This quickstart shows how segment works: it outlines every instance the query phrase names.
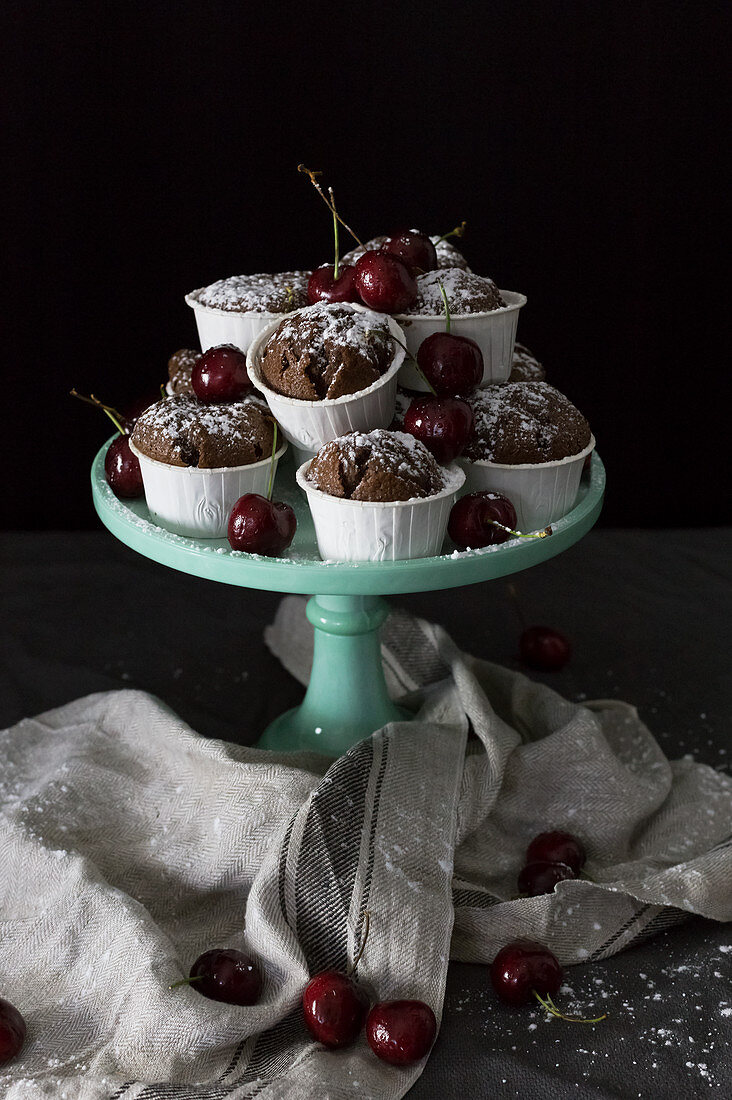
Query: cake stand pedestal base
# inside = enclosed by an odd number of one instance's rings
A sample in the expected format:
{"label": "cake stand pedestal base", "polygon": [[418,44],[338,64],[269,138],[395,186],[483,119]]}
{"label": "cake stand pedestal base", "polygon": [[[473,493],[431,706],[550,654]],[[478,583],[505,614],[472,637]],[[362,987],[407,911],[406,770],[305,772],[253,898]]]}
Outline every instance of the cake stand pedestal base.
{"label": "cake stand pedestal base", "polygon": [[338,757],[386,723],[411,719],[410,713],[396,706],[388,696],[381,660],[379,630],[389,612],[388,604],[378,596],[356,595],[315,595],[307,603],[307,616],[315,629],[312,671],[305,698],[300,706],[284,713],[268,726],[258,743],[258,747],[280,751],[311,750]]}

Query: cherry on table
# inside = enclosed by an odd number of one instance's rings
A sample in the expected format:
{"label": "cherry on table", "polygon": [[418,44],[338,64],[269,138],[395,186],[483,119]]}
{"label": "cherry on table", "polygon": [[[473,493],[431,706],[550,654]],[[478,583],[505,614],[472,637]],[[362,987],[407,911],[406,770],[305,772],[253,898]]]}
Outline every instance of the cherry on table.
{"label": "cherry on table", "polygon": [[581,841],[573,835],[562,831],[554,830],[538,834],[530,843],[526,852],[526,864],[538,861],[543,861],[566,864],[578,875],[586,860],[586,854],[585,849]]}
{"label": "cherry on table", "polygon": [[489,545],[499,544],[511,537],[510,532],[503,530],[504,526],[515,530],[517,519],[515,508],[508,498],[499,493],[487,490],[464,495],[452,507],[448,523],[448,533],[453,542],[461,549],[469,548],[476,549]]}
{"label": "cherry on table", "polygon": [[392,234],[381,244],[381,250],[396,256],[405,263],[413,275],[436,269],[438,265],[436,249],[434,244],[428,235],[416,230],[409,230],[403,229]]}
{"label": "cherry on table", "polygon": [[355,1041],[363,1025],[369,1005],[369,999],[365,991],[346,974],[336,970],[326,970],[314,976],[305,988],[302,997],[302,1004],[305,1023],[314,1038],[328,1047],[334,1049],[347,1046]]}
{"label": "cherry on table", "polygon": [[434,332],[421,343],[416,356],[418,365],[422,373],[437,394],[454,396],[467,393],[475,389],[482,379],[484,366],[483,356],[479,345],[470,338],[446,332]]}
{"label": "cherry on table", "polygon": [[437,1027],[434,1011],[425,1003],[418,1000],[395,1000],[376,1004],[369,1013],[366,1023],[366,1037],[373,1051],[380,1059],[394,1065],[408,1065],[421,1059],[428,1053],[435,1038]]}
{"label": "cherry on table", "polygon": [[139,460],[131,451],[129,443],[129,435],[123,434],[115,438],[110,444],[105,457],[104,467],[106,480],[114,493],[118,498],[125,499],[137,498],[143,495],[144,490]]}
{"label": "cherry on table", "polygon": [[472,432],[474,423],[474,414],[469,404],[460,398],[430,396],[414,399],[404,414],[404,431],[412,435],[424,444],[439,463],[448,464],[462,452],[468,441]]}
{"label": "cherry on table", "polygon": [[542,626],[531,626],[523,631],[520,637],[519,644],[520,657],[527,666],[541,671],[557,671],[564,667],[570,658],[571,654],[571,643],[563,634],[553,628]]}
{"label": "cherry on table", "polygon": [[388,313],[399,313],[409,308],[416,300],[418,291],[416,282],[408,267],[397,257],[387,252],[368,250],[359,257],[356,266],[356,285],[362,301],[371,309]]}
{"label": "cherry on table", "polygon": [[13,1059],[20,1051],[26,1038],[26,1023],[20,1012],[7,1000],[0,996],[0,1066]]}
{"label": "cherry on table", "polygon": [[334,278],[334,264],[322,266],[313,271],[308,282],[307,292],[308,302],[314,304],[320,301],[337,302],[359,302],[359,294],[356,282],[356,267],[348,264],[339,264],[338,271],[338,278]]}
{"label": "cherry on table", "polygon": [[288,548],[294,537],[297,525],[296,517],[293,509],[287,503],[272,501],[260,494],[248,493],[239,498],[234,505],[229,517],[227,533],[230,545],[235,550],[268,555],[275,555]]}
{"label": "cherry on table", "polygon": [[191,376],[191,385],[198,400],[205,404],[235,401],[247,395],[253,388],[246,369],[246,357],[240,349],[232,345],[221,345],[209,349],[203,353],[194,365]]}
{"label": "cherry on table", "polygon": [[205,952],[196,959],[191,968],[189,977],[173,984],[171,988],[184,984],[190,984],[198,993],[212,1000],[238,1005],[252,1005],[258,1001],[262,987],[262,977],[253,959],[245,953],[235,949],[217,948]]}
{"label": "cherry on table", "polygon": [[519,874],[518,881],[519,893],[535,896],[551,893],[558,882],[576,878],[577,874],[570,865],[560,862],[552,862],[544,860],[536,860],[526,864]]}
{"label": "cherry on table", "polygon": [[491,982],[500,999],[509,1004],[520,1005],[530,1002],[535,993],[552,995],[557,992],[561,984],[563,971],[554,954],[545,946],[538,942],[527,939],[519,939],[504,946],[495,957],[490,970]]}

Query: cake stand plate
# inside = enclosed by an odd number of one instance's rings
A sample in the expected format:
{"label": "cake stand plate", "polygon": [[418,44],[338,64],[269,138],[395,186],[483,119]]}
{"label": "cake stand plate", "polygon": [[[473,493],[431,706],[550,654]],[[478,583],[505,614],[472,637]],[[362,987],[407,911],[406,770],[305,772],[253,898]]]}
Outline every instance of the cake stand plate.
{"label": "cake stand plate", "polygon": [[91,470],[93,501],[100,519],[115,537],[142,555],[171,568],[222,583],[278,592],[313,594],[307,606],[307,616],[315,628],[314,656],[310,682],[302,705],[277,718],[261,737],[258,746],[283,751],[309,749],[335,757],[388,722],[410,717],[389,699],[382,669],[378,631],[388,613],[385,595],[452,588],[494,579],[529,568],[562,552],[583,537],[593,526],[601,510],[605,484],[605,468],[596,452],[582,479],[577,503],[572,511],[552,525],[552,536],[541,539],[512,539],[500,545],[473,551],[450,551],[436,557],[393,562],[349,562],[320,560],[308,504],[295,482],[292,459],[289,454],[279,463],[273,497],[291,504],[297,516],[297,533],[291,546],[281,558],[234,552],[226,539],[198,539],[174,535],[152,523],[144,499],[123,502],[114,496],[105,480],[104,459],[109,442],[99,450]]}

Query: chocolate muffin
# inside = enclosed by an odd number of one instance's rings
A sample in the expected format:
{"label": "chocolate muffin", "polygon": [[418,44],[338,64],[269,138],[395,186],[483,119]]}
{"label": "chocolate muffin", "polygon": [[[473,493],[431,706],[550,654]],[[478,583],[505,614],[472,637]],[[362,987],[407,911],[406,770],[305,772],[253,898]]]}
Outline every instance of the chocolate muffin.
{"label": "chocolate muffin", "polygon": [[149,458],[174,466],[213,469],[246,465],[265,459],[272,454],[274,432],[273,421],[259,403],[249,399],[225,404],[201,404],[191,395],[181,394],[160,401],[148,408],[136,422],[131,439],[134,446]]}
{"label": "chocolate muffin", "polygon": [[440,282],[444,287],[451,313],[455,315],[488,312],[507,306],[494,281],[462,269],[453,267],[429,272],[417,277],[418,296],[414,304],[404,312],[408,315],[440,315],[444,313],[444,304],[440,288]]}
{"label": "chocolate muffin", "polygon": [[311,463],[306,477],[319,490],[331,496],[363,501],[390,502],[430,497],[446,487],[445,475],[425,446],[413,437],[404,433],[377,429],[367,433],[351,433],[324,444]]}
{"label": "chocolate muffin", "polygon": [[369,311],[358,311],[345,304],[333,303],[318,303],[282,321],[266,343],[261,360],[261,374],[264,381],[275,392],[301,400],[314,401],[333,399],[358,392],[372,385],[383,375],[392,363],[395,347],[386,316]]}
{"label": "chocolate muffin", "polygon": [[588,421],[563,394],[544,381],[494,384],[476,392],[469,400],[475,415],[474,433],[462,456],[473,461],[486,461],[511,465],[552,462],[580,453],[591,442],[591,431]]}
{"label": "chocolate muffin", "polygon": [[169,390],[174,394],[192,394],[191,376],[193,368],[200,357],[202,353],[193,349],[183,348],[174,353],[168,361]]}
{"label": "chocolate muffin", "polygon": [[229,312],[286,313],[307,305],[307,287],[311,271],[294,271],[274,274],[261,274],[230,276],[190,293],[189,298],[205,306]]}
{"label": "chocolate muffin", "polygon": [[[460,268],[465,271],[471,271],[462,253],[452,244],[446,240],[441,240],[438,234],[430,237],[436,248],[438,268]],[[378,250],[388,238],[385,234],[368,240],[364,247],[359,246],[342,257],[343,262],[349,264],[355,264],[359,257],[367,250]]]}
{"label": "chocolate muffin", "polygon": [[511,371],[507,382],[544,381],[547,375],[543,366],[523,344],[515,343]]}

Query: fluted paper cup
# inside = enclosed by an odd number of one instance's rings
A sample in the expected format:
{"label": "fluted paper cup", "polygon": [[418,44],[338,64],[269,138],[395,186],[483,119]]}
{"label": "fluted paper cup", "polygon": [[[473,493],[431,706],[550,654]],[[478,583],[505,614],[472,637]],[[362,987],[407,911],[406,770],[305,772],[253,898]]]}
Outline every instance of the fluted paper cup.
{"label": "fluted paper cup", "polygon": [[[396,341],[391,364],[385,373],[369,387],[337,398],[314,401],[293,398],[280,394],[269,387],[261,375],[261,358],[266,343],[281,321],[275,321],[260,333],[250,347],[247,357],[247,369],[254,386],[264,395],[270,410],[282,429],[284,435],[297,451],[313,455],[324,443],[354,431],[369,431],[376,428],[388,428],[392,420],[396,403],[397,377],[405,356],[403,348]],[[406,341],[404,334],[391,317],[386,317],[392,335],[402,344]],[[311,307],[286,315],[293,318]]]}
{"label": "fluted paper cup", "polygon": [[[199,538],[219,538],[226,537],[229,515],[238,498],[246,493],[266,494],[270,477],[271,457],[247,465],[217,468],[179,467],[150,458],[130,443],[131,450],[139,459],[146,500],[152,521],[175,534]],[[274,456],[275,469],[287,446],[284,442]]]}
{"label": "fluted paper cup", "polygon": [[267,327],[291,314],[252,311],[238,312],[211,307],[200,302],[196,297],[201,291],[195,290],[185,296],[185,301],[194,311],[195,319],[202,351],[225,344],[232,344],[246,354],[253,340]]}
{"label": "fluted paper cup", "polygon": [[392,561],[439,555],[444,540],[451,508],[465,480],[465,473],[457,465],[445,468],[448,484],[441,492],[429,497],[393,502],[359,501],[332,496],[316,488],[306,477],[311,459],[299,466],[296,475],[297,483],[305,492],[313,519],[320,556],[325,560],[370,561]]}
{"label": "fluted paper cup", "polygon": [[[491,311],[467,314],[451,314],[451,333],[473,339],[481,349],[484,362],[484,372],[480,387],[507,380],[511,371],[519,311],[527,300],[523,294],[506,290],[499,290],[507,305]],[[422,342],[434,332],[445,332],[445,315],[396,314],[395,319],[404,330],[408,350],[415,358]],[[399,375],[399,386],[415,391],[428,391],[429,387],[411,359],[406,359]]]}
{"label": "fluted paper cup", "polygon": [[594,435],[583,452],[553,462],[509,465],[480,460],[473,461],[463,458],[457,460],[466,472],[465,492],[491,490],[504,494],[512,503],[516,511],[518,530],[524,533],[540,530],[567,514],[575,505],[585,458],[595,447]]}

